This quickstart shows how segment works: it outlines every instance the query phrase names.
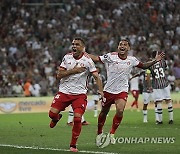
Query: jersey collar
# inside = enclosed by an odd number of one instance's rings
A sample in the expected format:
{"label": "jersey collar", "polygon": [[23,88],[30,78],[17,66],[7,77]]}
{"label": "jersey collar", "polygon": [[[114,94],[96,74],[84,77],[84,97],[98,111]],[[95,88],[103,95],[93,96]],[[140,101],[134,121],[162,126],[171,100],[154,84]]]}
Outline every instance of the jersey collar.
{"label": "jersey collar", "polygon": [[81,59],[84,54],[84,52],[82,52],[80,56],[76,58],[76,56],[75,58],[73,54],[74,59],[78,60]]}
{"label": "jersey collar", "polygon": [[118,57],[122,60],[124,60],[128,58],[126,57],[124,58],[120,57],[120,56],[118,52]]}

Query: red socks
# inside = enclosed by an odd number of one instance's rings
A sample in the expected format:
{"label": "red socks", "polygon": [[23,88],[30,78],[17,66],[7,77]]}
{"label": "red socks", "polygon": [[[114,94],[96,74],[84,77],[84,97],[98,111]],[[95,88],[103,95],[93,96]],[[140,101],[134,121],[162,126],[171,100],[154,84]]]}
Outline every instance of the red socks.
{"label": "red socks", "polygon": [[60,117],[60,115],[58,113],[54,113],[50,111],[49,112],[49,117],[54,121],[58,121]]}
{"label": "red socks", "polygon": [[122,120],[123,116],[122,117],[118,117],[117,114],[116,114],[113,119],[113,122],[112,127],[110,133],[110,134],[114,134],[116,130],[120,124]]}
{"label": "red socks", "polygon": [[70,145],[71,147],[76,146],[76,143],[78,138],[81,131],[82,124],[81,121],[81,117],[74,117],[74,124],[72,130],[72,137]]}
{"label": "red socks", "polygon": [[138,102],[136,101],[134,101],[131,106],[132,108],[135,104],[137,109],[138,107]]}
{"label": "red socks", "polygon": [[98,121],[98,129],[97,133],[98,135],[102,133],[102,129],[106,120],[106,116],[101,116],[103,115],[99,114]]}

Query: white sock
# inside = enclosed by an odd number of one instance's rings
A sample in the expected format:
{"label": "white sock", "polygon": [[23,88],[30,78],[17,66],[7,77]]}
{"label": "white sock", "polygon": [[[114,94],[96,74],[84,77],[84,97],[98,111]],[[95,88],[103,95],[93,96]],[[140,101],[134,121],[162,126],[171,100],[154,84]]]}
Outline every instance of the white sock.
{"label": "white sock", "polygon": [[155,121],[159,121],[159,119],[158,114],[157,107],[155,107]]}
{"label": "white sock", "polygon": [[83,117],[82,115],[81,122],[84,122],[85,120],[84,115]]}
{"label": "white sock", "polygon": [[160,103],[158,103],[157,106],[158,118],[159,116],[159,122],[162,122],[162,104]]}
{"label": "white sock", "polygon": [[168,108],[169,116],[169,120],[173,120],[173,109],[172,102],[168,103]]}
{"label": "white sock", "polygon": [[99,106],[96,104],[94,106],[94,117],[97,117],[98,113],[97,107]]}
{"label": "white sock", "polygon": [[68,123],[73,122],[74,114],[72,107],[70,107],[69,112],[68,119],[67,123],[68,121]]}
{"label": "white sock", "polygon": [[147,121],[147,110],[143,110],[143,113],[144,121]]}

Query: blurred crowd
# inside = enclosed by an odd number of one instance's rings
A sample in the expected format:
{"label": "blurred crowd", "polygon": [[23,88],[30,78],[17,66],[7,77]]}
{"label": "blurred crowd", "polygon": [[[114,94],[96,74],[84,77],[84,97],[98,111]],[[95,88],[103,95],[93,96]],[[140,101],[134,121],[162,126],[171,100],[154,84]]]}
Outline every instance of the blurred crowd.
{"label": "blurred crowd", "polygon": [[[146,61],[152,51],[155,50],[164,51],[166,54],[166,60],[170,71],[167,74],[169,81],[173,86],[172,90],[179,91],[180,85],[180,63],[179,59],[180,53],[180,2],[177,0],[160,0],[156,1],[152,0],[115,0],[111,1],[107,0],[21,0],[1,0],[0,3],[0,97],[8,96],[45,96],[54,94],[57,90],[58,86],[58,82],[56,79],[56,70],[62,59],[66,53],[71,51],[71,42],[74,36],[81,36],[86,42],[87,52],[99,55],[116,50],[119,40],[127,37],[131,43],[131,49],[130,54],[136,56],[142,61]],[[103,70],[102,66],[99,67]]]}

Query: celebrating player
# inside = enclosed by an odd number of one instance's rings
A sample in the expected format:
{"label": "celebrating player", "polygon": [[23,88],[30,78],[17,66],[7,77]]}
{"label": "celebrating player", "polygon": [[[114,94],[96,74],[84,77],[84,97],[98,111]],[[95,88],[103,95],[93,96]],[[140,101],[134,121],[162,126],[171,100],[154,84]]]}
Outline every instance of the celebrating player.
{"label": "celebrating player", "polygon": [[54,97],[49,113],[49,117],[52,119],[50,123],[50,128],[51,128],[55,127],[58,121],[62,118],[62,114],[60,114],[60,112],[65,110],[65,108],[71,104],[74,114],[74,124],[72,130],[72,136],[70,144],[70,151],[74,152],[78,152],[78,150],[76,146],[77,140],[80,134],[82,125],[81,120],[81,118],[85,111],[87,103],[87,81],[89,73],[90,71],[94,77],[98,86],[99,92],[99,93],[103,98],[103,91],[102,82],[100,79],[93,61],[92,60],[85,51],[85,45],[84,41],[80,38],[75,38],[72,42],[72,48],[73,52],[66,54],[63,59],[59,69],[57,73],[57,78],[60,79],[59,91]]}
{"label": "celebrating player", "polygon": [[159,61],[164,57],[164,53],[162,53],[158,55],[152,60],[145,63],[143,63],[138,60],[134,57],[132,56],[128,56],[128,52],[130,49],[130,44],[128,40],[121,40],[119,43],[117,52],[108,53],[102,56],[89,55],[95,62],[101,62],[106,65],[105,66],[107,73],[107,82],[104,88],[104,95],[105,99],[102,102],[102,108],[98,118],[98,128],[96,140],[96,146],[100,146],[101,142],[101,138],[103,135],[103,127],[106,120],[106,117],[110,109],[111,104],[115,103],[116,109],[116,114],[115,114],[110,132],[107,136],[107,139],[109,139],[109,143],[105,142],[107,144],[102,146],[104,147],[106,146],[110,143],[115,145],[115,140],[114,136],[115,132],[122,121],[124,109],[127,101],[128,93],[128,82],[129,76],[131,71],[134,66],[144,69],[148,68]]}
{"label": "celebrating player", "polygon": [[[165,75],[165,71],[167,66],[165,60],[162,60],[152,66],[150,68],[152,74],[153,80],[152,79],[153,93],[155,102],[157,106],[158,117],[159,119],[157,123],[158,124],[162,124],[162,103],[164,99],[167,104],[168,104],[169,120],[169,124],[173,124],[173,108],[171,99],[170,94],[170,86],[168,82],[167,76]],[[162,54],[156,51],[155,51],[152,54],[153,59],[156,55]]]}

